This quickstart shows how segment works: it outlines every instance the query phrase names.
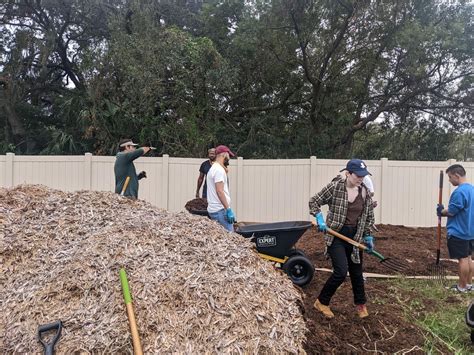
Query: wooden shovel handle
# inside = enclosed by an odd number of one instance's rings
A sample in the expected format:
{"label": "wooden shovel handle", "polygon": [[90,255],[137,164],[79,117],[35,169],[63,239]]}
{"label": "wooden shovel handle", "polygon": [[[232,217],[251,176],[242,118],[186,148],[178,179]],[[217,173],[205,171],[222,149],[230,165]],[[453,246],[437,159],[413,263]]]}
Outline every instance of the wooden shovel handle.
{"label": "wooden shovel handle", "polygon": [[[327,228],[327,233],[332,235],[345,241],[352,245],[357,247],[360,249],[365,251],[368,248],[363,244],[359,243],[350,238],[343,235],[335,231],[330,228]],[[313,220],[312,224],[315,226],[317,226],[315,222]]]}
{"label": "wooden shovel handle", "polygon": [[353,240],[353,239],[347,237],[329,228],[327,228],[327,232],[332,235],[345,241],[352,245],[357,247],[360,249],[365,251],[367,248],[366,246]]}
{"label": "wooden shovel handle", "polygon": [[127,188],[130,181],[130,176],[127,176],[124,184],[122,188],[121,194],[119,195],[124,196],[124,194]]}

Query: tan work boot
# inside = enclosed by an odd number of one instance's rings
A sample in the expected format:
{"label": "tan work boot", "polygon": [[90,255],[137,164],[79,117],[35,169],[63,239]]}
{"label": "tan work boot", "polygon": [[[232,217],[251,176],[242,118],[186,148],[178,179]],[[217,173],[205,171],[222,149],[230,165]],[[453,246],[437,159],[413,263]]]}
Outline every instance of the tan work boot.
{"label": "tan work boot", "polygon": [[314,307],[318,310],[323,313],[326,318],[334,318],[334,315],[329,306],[328,306],[321,304],[319,300],[317,299],[314,304]]}
{"label": "tan work boot", "polygon": [[369,314],[367,309],[366,305],[357,305],[356,308],[359,318],[363,318],[368,317]]}

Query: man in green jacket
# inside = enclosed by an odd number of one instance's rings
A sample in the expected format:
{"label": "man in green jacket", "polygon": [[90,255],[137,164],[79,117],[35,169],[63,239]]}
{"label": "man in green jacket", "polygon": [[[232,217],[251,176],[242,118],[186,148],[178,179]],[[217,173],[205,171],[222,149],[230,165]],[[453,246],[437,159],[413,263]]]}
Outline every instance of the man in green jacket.
{"label": "man in green jacket", "polygon": [[135,148],[138,146],[130,139],[122,139],[119,143],[119,152],[117,153],[114,167],[115,179],[115,193],[121,194],[123,187],[128,176],[130,178],[123,195],[132,198],[138,198],[138,189],[139,185],[138,180],[147,177],[145,171],[140,172],[137,176],[134,162],[132,161],[149,152],[151,148],[147,147]]}

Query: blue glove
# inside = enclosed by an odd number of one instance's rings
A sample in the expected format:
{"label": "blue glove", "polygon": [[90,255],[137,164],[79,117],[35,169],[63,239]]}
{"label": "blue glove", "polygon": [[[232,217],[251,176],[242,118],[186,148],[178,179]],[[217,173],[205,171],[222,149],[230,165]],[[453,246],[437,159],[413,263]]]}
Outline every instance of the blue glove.
{"label": "blue glove", "polygon": [[437,204],[436,212],[438,217],[441,217],[442,215],[442,210],[444,209],[444,205],[442,204]]}
{"label": "blue glove", "polygon": [[235,221],[235,217],[234,213],[231,208],[228,208],[226,211],[226,218],[229,223],[233,224]]}
{"label": "blue glove", "polygon": [[322,212],[320,212],[315,216],[318,227],[318,230],[321,232],[326,232],[327,230],[327,226],[324,220],[324,218]]}
{"label": "blue glove", "polygon": [[375,244],[375,238],[373,236],[369,235],[368,235],[364,237],[364,243],[367,248],[367,250],[365,251],[369,252],[369,253],[373,251]]}

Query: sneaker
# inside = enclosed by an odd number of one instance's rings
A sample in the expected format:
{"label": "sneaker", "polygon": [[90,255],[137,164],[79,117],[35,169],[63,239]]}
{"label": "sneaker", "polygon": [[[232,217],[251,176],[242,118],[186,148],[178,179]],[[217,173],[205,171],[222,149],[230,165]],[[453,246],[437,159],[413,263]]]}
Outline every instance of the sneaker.
{"label": "sneaker", "polygon": [[324,305],[320,303],[319,299],[317,299],[314,304],[314,307],[322,313],[323,313],[326,318],[334,318],[334,315],[329,306]]}
{"label": "sneaker", "polygon": [[368,317],[369,314],[367,308],[365,304],[361,304],[363,305],[357,305],[356,308],[359,318],[363,318]]}
{"label": "sneaker", "polygon": [[462,293],[466,293],[472,289],[468,288],[461,288],[456,284],[449,287],[447,287],[445,288],[454,292]]}

